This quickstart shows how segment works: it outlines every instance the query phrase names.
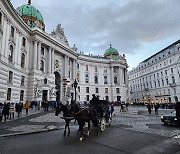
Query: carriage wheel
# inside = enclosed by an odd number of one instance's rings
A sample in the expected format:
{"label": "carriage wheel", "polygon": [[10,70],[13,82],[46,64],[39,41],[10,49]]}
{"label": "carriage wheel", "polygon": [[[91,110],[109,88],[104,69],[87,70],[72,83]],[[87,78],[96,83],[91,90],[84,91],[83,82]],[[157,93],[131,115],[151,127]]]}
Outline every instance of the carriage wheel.
{"label": "carriage wheel", "polygon": [[102,118],[100,122],[100,131],[103,132],[105,130],[106,126],[106,122],[105,118]]}

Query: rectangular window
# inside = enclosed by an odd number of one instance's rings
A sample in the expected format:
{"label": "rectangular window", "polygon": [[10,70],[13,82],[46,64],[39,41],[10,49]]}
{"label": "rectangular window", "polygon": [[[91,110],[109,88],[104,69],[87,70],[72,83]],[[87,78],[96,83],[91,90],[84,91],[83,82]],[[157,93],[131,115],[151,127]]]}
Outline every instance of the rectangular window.
{"label": "rectangular window", "polygon": [[79,64],[77,62],[77,69],[79,69]]}
{"label": "rectangular window", "polygon": [[20,101],[23,101],[24,96],[24,92],[25,91],[21,90],[20,95]]}
{"label": "rectangular window", "polygon": [[14,37],[14,31],[15,31],[14,27],[11,26],[11,37],[15,38]]}
{"label": "rectangular window", "polygon": [[12,83],[13,77],[13,72],[11,71],[9,71],[9,77],[8,82],[11,83]]}
{"label": "rectangular window", "polygon": [[26,40],[23,36],[22,45],[24,48],[26,45]]}
{"label": "rectangular window", "polygon": [[108,93],[108,88],[105,88],[105,93]]}
{"label": "rectangular window", "polygon": [[120,93],[120,89],[118,88],[116,88],[116,93],[119,94]]}
{"label": "rectangular window", "polygon": [[89,87],[86,87],[86,93],[89,93]]}
{"label": "rectangular window", "polygon": [[86,96],[87,101],[89,101],[89,95]]}
{"label": "rectangular window", "polygon": [[8,88],[7,95],[7,100],[11,100],[11,88]]}
{"label": "rectangular window", "polygon": [[173,68],[171,68],[171,73],[173,73]]}
{"label": "rectangular window", "polygon": [[24,86],[25,76],[22,76],[21,79],[21,85]]}
{"label": "rectangular window", "polygon": [[99,89],[97,87],[96,89],[96,93],[99,93]]}
{"label": "rectangular window", "polygon": [[165,75],[167,75],[167,70],[165,70]]}
{"label": "rectangular window", "polygon": [[41,54],[44,55],[44,47],[41,47]]}

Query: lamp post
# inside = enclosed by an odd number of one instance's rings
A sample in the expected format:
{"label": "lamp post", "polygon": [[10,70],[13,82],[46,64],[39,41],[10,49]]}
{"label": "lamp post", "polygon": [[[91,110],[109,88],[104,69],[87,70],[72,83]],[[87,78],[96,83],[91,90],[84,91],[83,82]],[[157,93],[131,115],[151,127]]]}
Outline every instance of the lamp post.
{"label": "lamp post", "polygon": [[75,102],[76,100],[76,90],[78,83],[76,80],[76,78],[74,82],[75,83],[73,83],[75,91]]}

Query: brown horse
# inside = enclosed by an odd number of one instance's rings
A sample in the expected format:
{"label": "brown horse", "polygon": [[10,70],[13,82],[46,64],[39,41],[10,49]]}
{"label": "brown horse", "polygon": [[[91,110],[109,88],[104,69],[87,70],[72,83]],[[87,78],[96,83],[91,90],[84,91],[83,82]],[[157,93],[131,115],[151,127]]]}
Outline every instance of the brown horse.
{"label": "brown horse", "polygon": [[65,123],[64,138],[66,135],[66,130],[68,127],[68,137],[70,134],[70,129],[69,124],[72,119],[74,119],[74,116],[71,110],[71,107],[69,107],[66,105],[61,104],[57,106],[55,114],[57,117],[58,115],[62,110],[63,114],[63,117],[62,117],[65,121],[66,125]]}
{"label": "brown horse", "polygon": [[88,124],[88,131],[87,135],[89,135],[90,125],[91,120],[93,124],[96,128],[97,126],[97,135],[98,133],[98,117],[97,113],[95,109],[91,107],[89,108],[80,108],[80,106],[78,106],[75,102],[72,106],[74,113],[74,118],[78,121],[79,129],[79,130],[81,134],[80,141],[84,140],[83,139],[83,128],[85,124],[86,121]]}

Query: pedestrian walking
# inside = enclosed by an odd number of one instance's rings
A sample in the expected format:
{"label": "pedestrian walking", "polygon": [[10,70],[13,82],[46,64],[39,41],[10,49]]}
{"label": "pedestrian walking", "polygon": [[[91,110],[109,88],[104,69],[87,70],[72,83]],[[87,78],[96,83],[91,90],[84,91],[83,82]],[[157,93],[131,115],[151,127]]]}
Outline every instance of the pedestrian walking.
{"label": "pedestrian walking", "polygon": [[9,117],[9,119],[14,119],[15,109],[15,103],[11,102],[13,103],[10,103]]}
{"label": "pedestrian walking", "polygon": [[125,104],[121,102],[120,105],[120,112],[123,112],[124,105]]}
{"label": "pedestrian walking", "polygon": [[21,112],[22,112],[22,108],[23,108],[21,104],[21,102],[17,103],[16,102],[15,108],[18,115],[16,116],[19,117]]}
{"label": "pedestrian walking", "polygon": [[2,122],[2,117],[3,117],[2,113],[3,109],[3,105],[4,104],[0,103],[0,122]]}
{"label": "pedestrian walking", "polygon": [[5,102],[4,103],[4,107],[3,108],[2,115],[4,118],[4,122],[6,122],[6,120],[7,120],[9,116],[10,104]]}
{"label": "pedestrian walking", "polygon": [[27,100],[24,106],[26,110],[26,115],[28,115],[28,111],[30,107],[30,102]]}
{"label": "pedestrian walking", "polygon": [[150,103],[149,102],[147,106],[148,110],[150,116],[151,115],[151,111],[152,107]]}
{"label": "pedestrian walking", "polygon": [[156,103],[154,107],[155,109],[155,114],[158,115],[159,103]]}

